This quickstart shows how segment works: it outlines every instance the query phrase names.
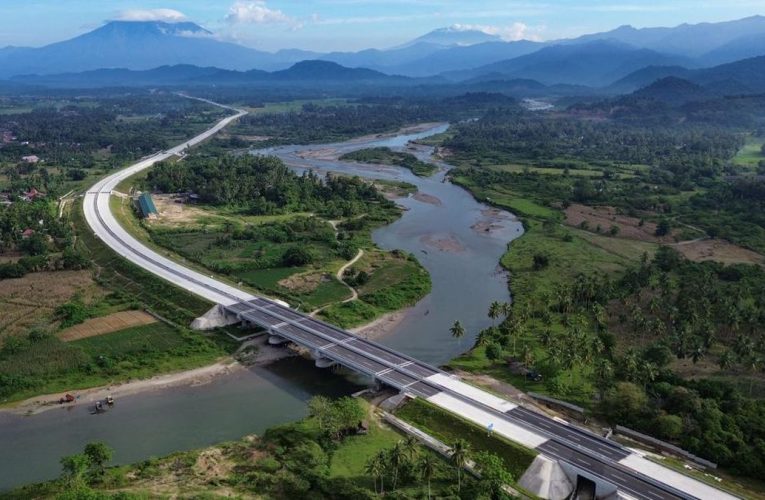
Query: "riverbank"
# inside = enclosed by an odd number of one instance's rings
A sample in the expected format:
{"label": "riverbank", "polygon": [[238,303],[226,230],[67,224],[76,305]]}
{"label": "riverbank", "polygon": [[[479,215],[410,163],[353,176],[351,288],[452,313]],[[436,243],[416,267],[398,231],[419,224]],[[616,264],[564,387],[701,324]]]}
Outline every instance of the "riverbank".
{"label": "riverbank", "polygon": [[[80,406],[90,406],[110,395],[117,400],[124,397],[169,390],[181,387],[196,387],[210,383],[216,379],[238,374],[253,366],[266,367],[272,363],[297,354],[282,346],[270,346],[265,335],[241,345],[240,352],[253,348],[257,349],[256,353],[248,357],[243,364],[233,357],[225,357],[212,364],[198,368],[153,376],[145,379],[131,380],[95,387],[71,391],[65,391],[35,396],[0,408],[0,414],[31,416],[55,409],[69,409]],[[386,314],[366,324],[351,330],[359,336],[371,340],[378,340],[394,332],[411,308]],[[76,399],[71,403],[60,404],[59,401],[68,394],[73,395]]]}
{"label": "riverbank", "polygon": [[[80,406],[90,406],[110,395],[119,403],[119,398],[149,392],[158,391],[180,386],[189,386],[194,387],[211,382],[214,378],[230,374],[246,368],[232,358],[225,358],[213,364],[195,369],[155,376],[147,379],[134,380],[81,390],[63,392],[37,396],[15,403],[8,407],[0,408],[0,413],[6,413],[29,416],[41,413],[45,411],[60,408],[70,408]],[[74,402],[61,404],[58,401],[67,394],[71,394],[76,398]]]}

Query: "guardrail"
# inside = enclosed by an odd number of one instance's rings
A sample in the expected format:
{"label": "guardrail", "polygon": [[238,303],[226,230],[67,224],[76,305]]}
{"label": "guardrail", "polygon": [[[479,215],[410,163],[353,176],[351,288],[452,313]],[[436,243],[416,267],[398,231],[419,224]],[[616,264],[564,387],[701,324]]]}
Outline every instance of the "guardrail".
{"label": "guardrail", "polygon": [[617,425],[615,428],[615,433],[625,436],[634,440],[654,447],[660,450],[665,451],[680,456],[689,460],[704,468],[717,469],[717,464],[697,456],[685,450],[674,445],[623,426]]}

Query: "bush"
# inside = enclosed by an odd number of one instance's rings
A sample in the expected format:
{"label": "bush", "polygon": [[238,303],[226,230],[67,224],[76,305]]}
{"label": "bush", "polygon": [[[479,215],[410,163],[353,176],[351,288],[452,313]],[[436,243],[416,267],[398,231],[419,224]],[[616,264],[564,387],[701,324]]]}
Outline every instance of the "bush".
{"label": "bush", "polygon": [[282,264],[289,267],[298,267],[307,265],[313,262],[314,258],[313,254],[306,248],[296,246],[292,246],[285,251],[282,257]]}
{"label": "bush", "polygon": [[8,263],[4,264],[0,264],[0,279],[6,279],[19,278],[23,277],[26,273],[26,269],[19,264],[15,263]]}
{"label": "bush", "polygon": [[663,236],[669,234],[671,230],[671,226],[670,222],[666,219],[662,219],[657,225],[655,232],[655,236]]}

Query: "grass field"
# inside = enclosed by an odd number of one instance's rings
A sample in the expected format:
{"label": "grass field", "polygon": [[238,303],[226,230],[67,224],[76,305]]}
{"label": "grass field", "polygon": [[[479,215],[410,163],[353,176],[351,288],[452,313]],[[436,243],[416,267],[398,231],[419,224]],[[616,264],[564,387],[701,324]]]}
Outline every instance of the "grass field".
{"label": "grass field", "polygon": [[460,439],[465,439],[470,445],[472,451],[487,451],[498,455],[503,461],[507,469],[513,476],[515,480],[519,479],[537,455],[534,451],[495,435],[491,436],[487,435],[486,430],[441,409],[420,399],[414,399],[401,408],[396,412],[397,416],[449,445]]}
{"label": "grass field", "polygon": [[333,305],[321,311],[320,316],[330,322],[346,328],[358,326],[369,322],[387,313],[411,306],[430,291],[431,284],[429,275],[414,258],[403,254],[382,252],[377,249],[366,253],[364,257],[351,268],[351,273],[365,272],[369,277],[367,282],[358,286],[359,300]]}
{"label": "grass field", "polygon": [[758,137],[753,137],[749,136],[744,146],[733,159],[733,162],[738,165],[750,168],[756,167],[760,161],[765,161],[765,156],[763,156],[761,148],[765,143],[765,139]]}

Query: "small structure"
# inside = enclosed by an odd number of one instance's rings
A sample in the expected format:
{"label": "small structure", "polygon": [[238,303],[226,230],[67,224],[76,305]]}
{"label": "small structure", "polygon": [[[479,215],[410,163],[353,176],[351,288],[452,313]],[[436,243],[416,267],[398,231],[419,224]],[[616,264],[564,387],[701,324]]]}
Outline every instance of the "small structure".
{"label": "small structure", "polygon": [[35,233],[34,229],[28,228],[22,232],[22,239],[27,239],[34,235]]}
{"label": "small structure", "polygon": [[150,193],[142,193],[137,200],[137,206],[140,213],[141,217],[150,219],[154,219],[158,216],[158,212],[152,199]]}
{"label": "small structure", "polygon": [[39,191],[35,188],[31,188],[30,190],[26,192],[22,195],[22,199],[29,202],[33,201],[39,198],[42,198],[46,196],[45,193]]}
{"label": "small structure", "polygon": [[41,159],[36,155],[27,155],[29,156],[24,156],[21,158],[23,162],[34,164],[38,163]]}

